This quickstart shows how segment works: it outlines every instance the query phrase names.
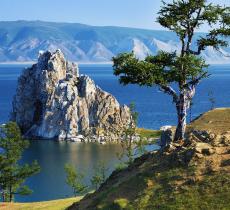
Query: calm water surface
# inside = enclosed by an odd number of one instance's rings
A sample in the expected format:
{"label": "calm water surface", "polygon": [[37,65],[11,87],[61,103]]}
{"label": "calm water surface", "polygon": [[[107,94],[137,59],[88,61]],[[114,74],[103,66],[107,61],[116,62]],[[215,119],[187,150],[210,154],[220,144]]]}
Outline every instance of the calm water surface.
{"label": "calm water surface", "polygon": [[[121,149],[119,145],[112,144],[108,145],[69,143],[71,142],[37,141],[31,141],[31,146],[24,154],[22,162],[30,162],[35,159],[38,161],[42,169],[41,173],[29,179],[27,183],[34,191],[33,195],[26,197],[18,197],[17,201],[37,201],[63,198],[71,195],[71,191],[65,184],[64,164],[68,163],[72,163],[82,172],[86,173],[85,183],[89,183],[95,166],[101,161],[105,162],[109,175],[118,161],[116,155]],[[80,73],[90,75],[100,87],[108,92],[112,93],[117,98],[120,103],[130,104],[132,102],[136,103],[136,108],[139,113],[139,126],[142,127],[156,129],[166,124],[171,125],[176,123],[176,117],[171,99],[166,95],[162,94],[157,88],[145,88],[132,85],[125,87],[119,84],[118,79],[112,73],[112,67],[109,65],[80,65]],[[209,71],[212,75],[210,78],[206,79],[198,86],[196,95],[194,99],[194,104],[192,112],[194,117],[205,111],[209,110],[211,106],[209,99],[208,92],[212,91],[216,102],[215,107],[225,107],[230,106],[230,65],[223,65],[221,66],[210,66]],[[0,65],[0,123],[4,123],[9,119],[9,115],[11,108],[11,102],[16,89],[17,79],[25,65]]]}
{"label": "calm water surface", "polygon": [[71,189],[67,186],[65,182],[65,178],[64,165],[67,163],[73,164],[77,169],[79,171],[85,175],[85,179],[84,180],[85,184],[90,185],[90,180],[94,171],[96,166],[101,162],[103,162],[108,170],[107,175],[111,173],[115,166],[118,162],[116,154],[121,151],[121,146],[114,144],[110,144],[104,145],[89,143],[89,144],[69,142],[45,141],[31,141],[30,147],[24,154],[23,158],[23,162],[27,162],[33,160],[38,160],[41,167],[41,173],[28,179],[27,183],[31,188],[34,192],[32,195],[23,197],[24,196],[17,197],[17,201],[35,201],[48,200],[68,197],[72,195]]}
{"label": "calm water surface", "polygon": [[[162,126],[168,124],[172,125],[176,123],[175,109],[170,97],[160,92],[156,87],[150,88],[140,87],[133,85],[123,86],[119,84],[117,77],[113,76],[111,65],[80,65],[80,73],[88,75],[94,79],[97,85],[108,92],[112,93],[118,100],[121,104],[129,104],[133,101],[136,105],[136,108],[139,113],[139,126],[147,128],[158,129]],[[197,88],[196,95],[194,99],[193,113],[193,117],[197,116],[201,113],[210,109],[211,105],[209,99],[208,92],[212,91],[216,101],[215,106],[217,107],[230,106],[230,65],[214,65],[209,67],[210,77],[202,81]],[[18,77],[22,71],[23,65],[0,65],[0,123],[7,122],[11,108],[11,104],[12,98],[15,92]]]}

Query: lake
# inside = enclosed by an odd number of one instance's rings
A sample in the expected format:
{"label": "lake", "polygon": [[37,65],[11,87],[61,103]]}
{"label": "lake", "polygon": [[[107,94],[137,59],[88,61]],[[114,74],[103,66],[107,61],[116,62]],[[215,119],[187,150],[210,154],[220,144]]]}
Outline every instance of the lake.
{"label": "lake", "polygon": [[109,175],[119,161],[118,161],[116,153],[121,152],[121,147],[117,144],[108,144],[104,145],[89,143],[90,144],[70,142],[46,141],[31,141],[30,147],[24,154],[22,162],[27,162],[31,160],[37,160],[41,167],[41,173],[32,177],[28,179],[27,184],[35,192],[29,196],[18,196],[16,201],[38,201],[56,199],[68,197],[72,196],[72,192],[70,188],[66,185],[65,180],[66,177],[64,169],[64,164],[69,163],[76,166],[77,170],[85,175],[84,182],[85,184],[90,185],[90,180],[95,169],[101,161],[108,168],[107,175]]}
{"label": "lake", "polygon": [[[85,183],[89,184],[94,168],[99,162],[103,161],[108,169],[107,174],[109,175],[118,162],[116,154],[121,151],[120,146],[115,144],[102,145],[94,144],[86,144],[66,142],[44,141],[31,141],[30,148],[24,153],[22,162],[28,162],[37,159],[42,169],[41,173],[27,180],[27,184],[35,191],[32,195],[24,197],[23,196],[17,197],[17,201],[37,201],[63,198],[71,196],[71,189],[65,184],[64,163],[71,163],[75,165],[78,170],[86,174]],[[129,104],[133,101],[139,114],[138,126],[153,129],[158,129],[164,125],[175,125],[176,119],[175,109],[170,97],[160,92],[156,87],[150,88],[139,87],[134,85],[124,86],[120,85],[117,77],[113,76],[111,65],[80,65],[80,73],[88,75],[94,79],[97,85],[108,92],[112,93],[118,100],[121,103]],[[209,110],[211,106],[209,92],[212,92],[215,102],[215,107],[225,107],[230,106],[230,65],[214,65],[209,67],[210,77],[206,79],[198,86],[192,111],[193,118],[204,112]],[[25,65],[10,65],[2,64],[0,67],[0,124],[8,121],[11,108],[11,103],[17,84],[17,79]],[[151,149],[158,149],[154,145]]]}
{"label": "lake", "polygon": [[[96,84],[106,91],[114,95],[121,104],[129,104],[134,102],[139,115],[138,126],[153,129],[158,129],[164,125],[174,125],[176,122],[175,108],[169,95],[162,94],[156,87],[151,88],[141,87],[134,85],[123,86],[118,83],[118,78],[113,75],[111,65],[80,65],[80,73],[89,75],[91,77],[95,80]],[[202,81],[197,88],[192,112],[194,117],[196,117],[201,113],[209,110],[211,106],[208,94],[211,90],[216,102],[214,107],[224,107],[230,105],[230,65],[213,65],[209,67],[210,77]],[[11,107],[12,98],[15,92],[18,77],[22,71],[23,65],[0,65],[0,123],[4,123],[8,120]]]}

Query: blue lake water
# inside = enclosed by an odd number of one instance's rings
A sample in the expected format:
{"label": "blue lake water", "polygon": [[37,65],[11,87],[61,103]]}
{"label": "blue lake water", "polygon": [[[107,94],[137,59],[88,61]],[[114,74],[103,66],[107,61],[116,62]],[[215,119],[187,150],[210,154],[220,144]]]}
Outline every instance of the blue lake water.
{"label": "blue lake water", "polygon": [[[22,162],[28,162],[37,159],[42,169],[41,173],[29,179],[26,183],[35,191],[32,195],[25,197],[17,197],[17,201],[37,201],[63,198],[67,196],[71,196],[71,191],[65,183],[64,163],[73,163],[78,169],[86,174],[85,183],[89,183],[94,168],[100,161],[104,161],[108,169],[108,175],[113,170],[118,161],[116,155],[121,149],[119,145],[112,144],[110,145],[84,144],[65,142],[41,141],[31,141],[31,147],[24,153]],[[112,93],[118,100],[121,103],[129,104],[133,101],[139,114],[139,119],[138,123],[139,127],[158,129],[164,125],[174,125],[176,122],[175,108],[170,97],[160,92],[156,87],[150,88],[139,87],[134,85],[124,86],[120,85],[117,77],[113,76],[111,65],[80,65],[80,73],[90,75],[100,87],[108,92]],[[194,104],[192,112],[193,117],[197,116],[201,113],[210,109],[211,105],[209,99],[208,92],[212,91],[216,102],[214,107],[225,107],[230,106],[230,65],[209,66],[210,77],[206,79],[198,86],[194,100]],[[0,123],[8,122],[12,98],[15,93],[17,83],[17,79],[25,65],[0,65]]]}
{"label": "blue lake water", "polygon": [[[108,92],[112,93],[116,97],[120,103],[125,104],[135,103],[139,116],[139,127],[158,129],[164,125],[174,125],[176,122],[175,108],[169,95],[162,94],[156,87],[151,88],[141,87],[134,85],[123,86],[118,83],[118,78],[114,76],[111,65],[80,65],[80,73],[88,75],[94,79],[97,85]],[[230,65],[218,65],[209,67],[210,77],[202,81],[197,88],[196,95],[194,99],[193,113],[193,117],[197,116],[201,113],[210,109],[211,105],[209,99],[208,92],[212,91],[216,102],[215,107],[221,107],[230,106]],[[11,108],[11,101],[16,89],[17,79],[23,69],[23,65],[0,65],[0,123],[7,122]]]}

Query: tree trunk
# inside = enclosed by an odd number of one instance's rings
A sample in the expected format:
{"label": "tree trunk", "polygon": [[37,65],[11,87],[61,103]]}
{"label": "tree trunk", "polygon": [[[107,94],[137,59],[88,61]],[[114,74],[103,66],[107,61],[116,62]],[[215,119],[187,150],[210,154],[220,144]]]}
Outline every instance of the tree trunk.
{"label": "tree trunk", "polygon": [[2,202],[3,202],[7,201],[5,199],[5,193],[3,189],[2,194]]}
{"label": "tree trunk", "polygon": [[13,196],[12,187],[10,187],[9,194],[9,201],[12,202],[13,200]]}
{"label": "tree trunk", "polygon": [[174,139],[174,141],[178,141],[186,139],[185,138],[186,123],[187,111],[187,103],[188,105],[187,99],[184,93],[183,92],[180,96],[179,100],[176,104],[177,113],[178,121],[178,122]]}

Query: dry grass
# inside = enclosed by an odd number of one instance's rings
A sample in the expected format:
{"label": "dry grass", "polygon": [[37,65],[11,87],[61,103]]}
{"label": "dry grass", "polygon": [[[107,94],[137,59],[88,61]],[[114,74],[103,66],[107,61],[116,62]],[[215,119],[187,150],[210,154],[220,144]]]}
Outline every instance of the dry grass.
{"label": "dry grass", "polygon": [[141,137],[152,138],[159,138],[161,134],[161,131],[157,130],[153,130],[141,128],[137,128],[137,132]]}
{"label": "dry grass", "polygon": [[71,198],[56,200],[40,202],[26,203],[0,203],[0,210],[63,210],[67,208],[67,207],[71,205],[75,202],[79,201],[81,198],[82,197],[78,197],[76,198]]}
{"label": "dry grass", "polygon": [[196,120],[191,123],[188,127],[188,129],[205,130],[213,132],[211,133],[221,134],[225,132],[230,131],[230,108],[218,108],[220,109],[215,109],[211,111],[205,113],[200,117]]}

